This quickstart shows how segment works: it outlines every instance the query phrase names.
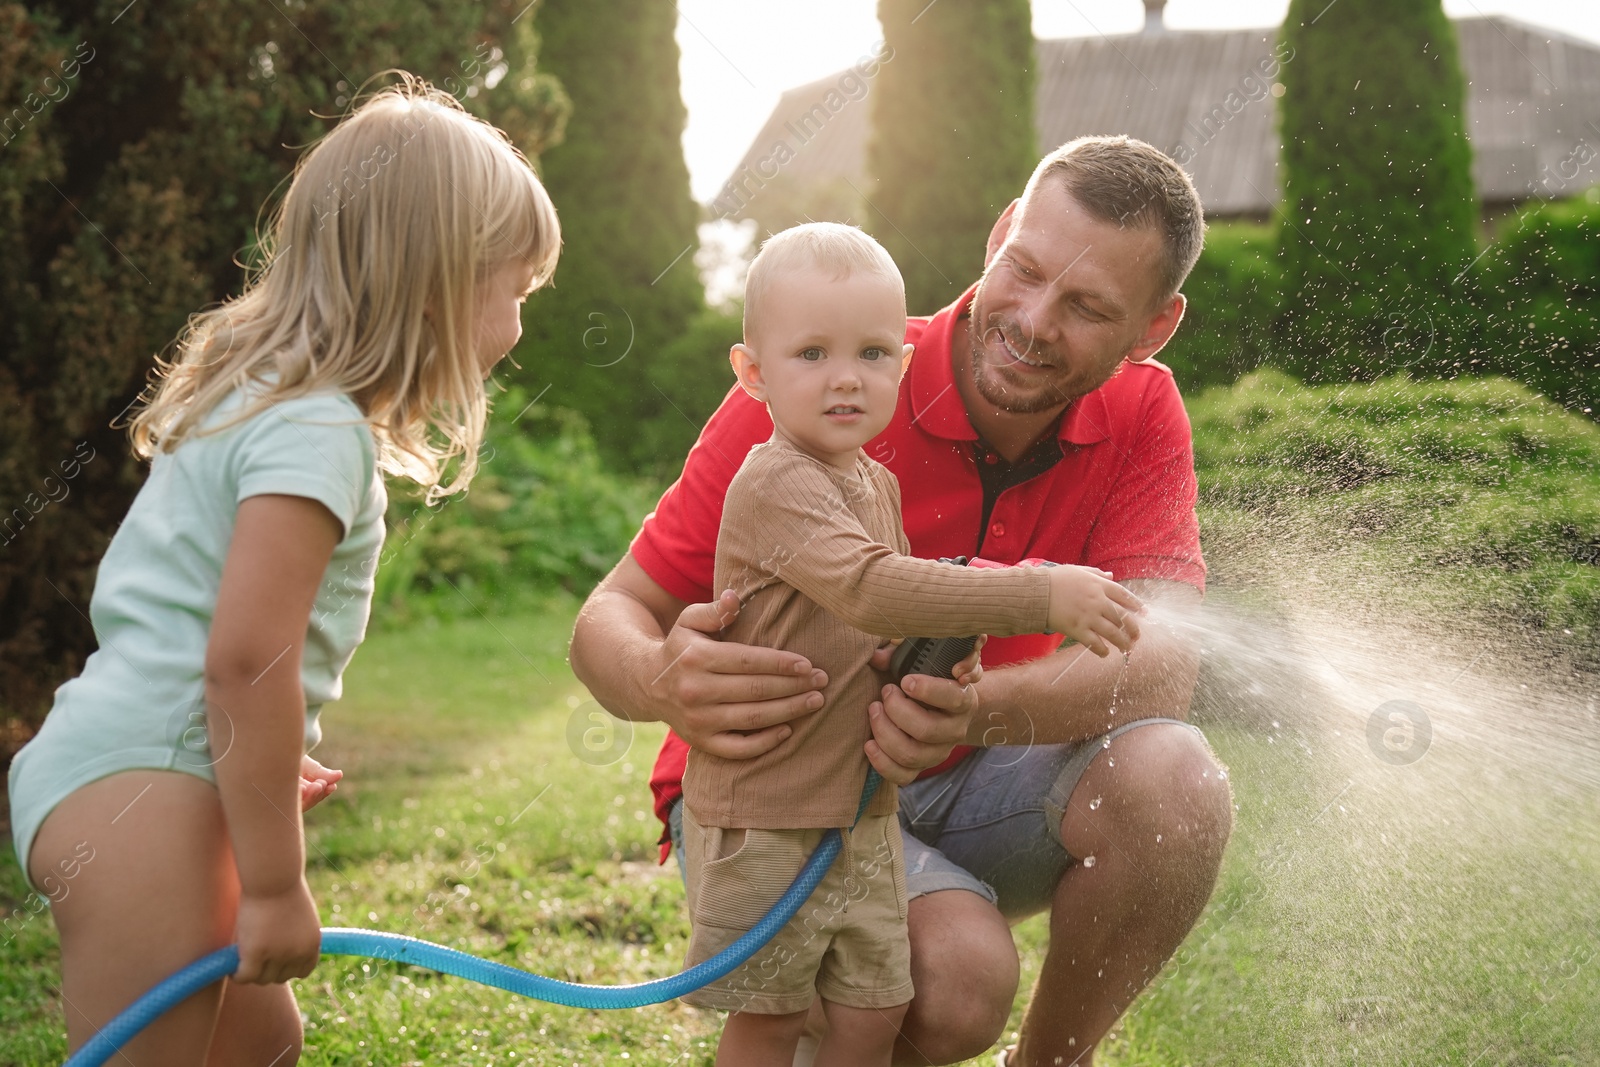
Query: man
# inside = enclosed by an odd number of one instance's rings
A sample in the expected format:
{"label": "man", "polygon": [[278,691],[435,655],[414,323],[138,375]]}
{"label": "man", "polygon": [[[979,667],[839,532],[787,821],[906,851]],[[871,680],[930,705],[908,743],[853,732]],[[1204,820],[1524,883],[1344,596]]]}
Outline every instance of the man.
{"label": "man", "polygon": [[[1192,183],[1167,156],[1129,138],[1088,138],[1053,151],[992,229],[983,278],[952,306],[907,328],[914,352],[894,422],[867,450],[901,481],[906,533],[917,556],[974,555],[1009,564],[1033,556],[1105,568],[1152,606],[1132,655],[1103,659],[1042,636],[989,641],[982,680],[964,688],[950,680],[914,676],[870,706],[869,760],[902,789],[914,996],[895,1062],[951,1063],[983,1053],[1002,1032],[1017,988],[1019,964],[1007,923],[1048,909],[1051,941],[1016,1046],[1000,1057],[1013,1067],[1092,1062],[1094,1048],[1181,942],[1209,898],[1231,826],[1231,792],[1200,732],[1185,723],[1198,654],[1178,622],[1203,594],[1190,429],[1169,370],[1150,360],[1176,330],[1186,303],[1178,291],[1199,253],[1204,221]],[[788,722],[822,706],[826,678],[795,654],[718,642],[716,632],[739,608],[736,596],[709,588],[723,491],[749,449],[772,433],[764,408],[735,389],[724,402],[625,558],[589,598],[574,630],[572,667],[599,701],[618,715],[672,725],[653,779],[660,814],[676,829],[685,743],[731,758],[756,755],[788,736]]]}

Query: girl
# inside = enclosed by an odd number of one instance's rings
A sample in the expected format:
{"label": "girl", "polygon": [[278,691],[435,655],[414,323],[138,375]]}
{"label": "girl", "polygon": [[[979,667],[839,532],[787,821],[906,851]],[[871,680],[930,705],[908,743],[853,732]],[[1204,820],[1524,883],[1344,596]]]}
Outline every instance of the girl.
{"label": "girl", "polygon": [[[319,706],[340,696],[342,672],[364,634],[384,527],[384,471],[426,485],[431,499],[466,488],[474,472],[486,415],[485,378],[521,334],[519,304],[552,273],[560,244],[556,212],[526,159],[500,131],[467,114],[453,98],[399,71],[402,80],[362,104],[301,159],[264,244],[265,262],[238,299],[193,317],[132,426],[133,449],[152,469],[103,558],[90,607],[99,649],[57,693],[48,719],[11,766],[10,791],[16,851],[32,886],[49,897],[60,936],[68,1042],[74,1050],[147,988],[185,963],[234,940],[241,946],[238,972],[176,1008],[123,1050],[122,1062],[143,1065],[293,1064],[303,1033],[288,979],[308,975],[319,957],[319,917],[305,880],[301,811],[332,791],[339,776],[303,754],[320,739]],[[448,486],[442,472],[452,459],[460,461]]]}

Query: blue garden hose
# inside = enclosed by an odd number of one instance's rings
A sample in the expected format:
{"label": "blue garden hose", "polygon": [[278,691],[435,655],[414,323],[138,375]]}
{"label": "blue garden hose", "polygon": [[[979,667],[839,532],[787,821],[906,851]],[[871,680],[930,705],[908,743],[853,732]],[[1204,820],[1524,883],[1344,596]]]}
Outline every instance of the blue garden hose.
{"label": "blue garden hose", "polygon": [[[841,849],[841,834],[834,828],[828,831],[786,892],[760,922],[718,954],[674,976],[631,985],[589,986],[557,980],[486,960],[456,950],[400,934],[345,928],[322,928],[321,954],[384,959],[423,967],[546,1002],[587,1009],[620,1009],[659,1003],[685,995],[733,972],[769,942],[799,911],[826,874]],[[238,945],[229,945],[191,963],[150,989],[69,1058],[65,1067],[100,1067],[126,1043],[167,1011],[200,990],[235,973],[239,965]],[[858,821],[882,780],[870,767],[857,814]]]}

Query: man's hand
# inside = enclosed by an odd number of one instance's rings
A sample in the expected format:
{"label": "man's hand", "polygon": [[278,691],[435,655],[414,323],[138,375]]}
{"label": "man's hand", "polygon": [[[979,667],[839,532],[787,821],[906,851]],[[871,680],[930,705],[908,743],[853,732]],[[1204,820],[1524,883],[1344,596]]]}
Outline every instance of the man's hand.
{"label": "man's hand", "polygon": [[739,615],[739,598],[729,589],[716,602],[685,607],[660,646],[660,669],[652,688],[665,688],[663,718],[690,746],[727,759],[751,758],[770,750],[792,734],[789,721],[820,709],[825,701],[820,691],[828,683],[827,675],[802,656],[774,649],[718,641],[715,635]]}
{"label": "man's hand", "polygon": [[343,770],[327,768],[308,755],[303,755],[300,773],[300,799],[302,812],[306,811],[333,794],[343,776]]}
{"label": "man's hand", "polygon": [[[954,678],[940,679],[925,675],[907,675],[901,686],[885,685],[882,701],[871,704],[868,709],[873,736],[864,746],[869,761],[887,781],[900,785],[910,784],[920,772],[947,759],[953,746],[963,742],[978,707],[977,682],[983,674],[979,656],[987,637],[980,636],[971,654],[953,669]],[[874,653],[873,667],[886,671],[893,646],[885,646]]]}

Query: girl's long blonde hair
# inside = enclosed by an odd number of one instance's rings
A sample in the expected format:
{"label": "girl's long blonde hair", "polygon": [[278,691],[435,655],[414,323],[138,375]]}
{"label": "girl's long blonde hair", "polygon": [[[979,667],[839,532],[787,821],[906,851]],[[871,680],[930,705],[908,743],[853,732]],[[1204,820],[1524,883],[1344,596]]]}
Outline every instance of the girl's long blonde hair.
{"label": "girl's long blonde hair", "polygon": [[[280,400],[334,388],[349,394],[365,414],[377,442],[380,468],[427,486],[429,500],[466,488],[476,468],[488,408],[482,371],[474,350],[477,304],[486,276],[509,263],[533,266],[535,286],[549,280],[561,241],[555,209],[528,161],[500,130],[466,112],[455,98],[397,70],[401,82],[376,92],[303,155],[261,241],[262,260],[239,297],[191,316],[170,362],[159,358],[146,403],[131,420],[132,448],[141,459],[175,449],[231,391],[253,383],[258,395],[235,416],[203,431],[210,434],[242,421]],[[457,455],[461,460],[449,485],[442,485],[446,465]]]}

